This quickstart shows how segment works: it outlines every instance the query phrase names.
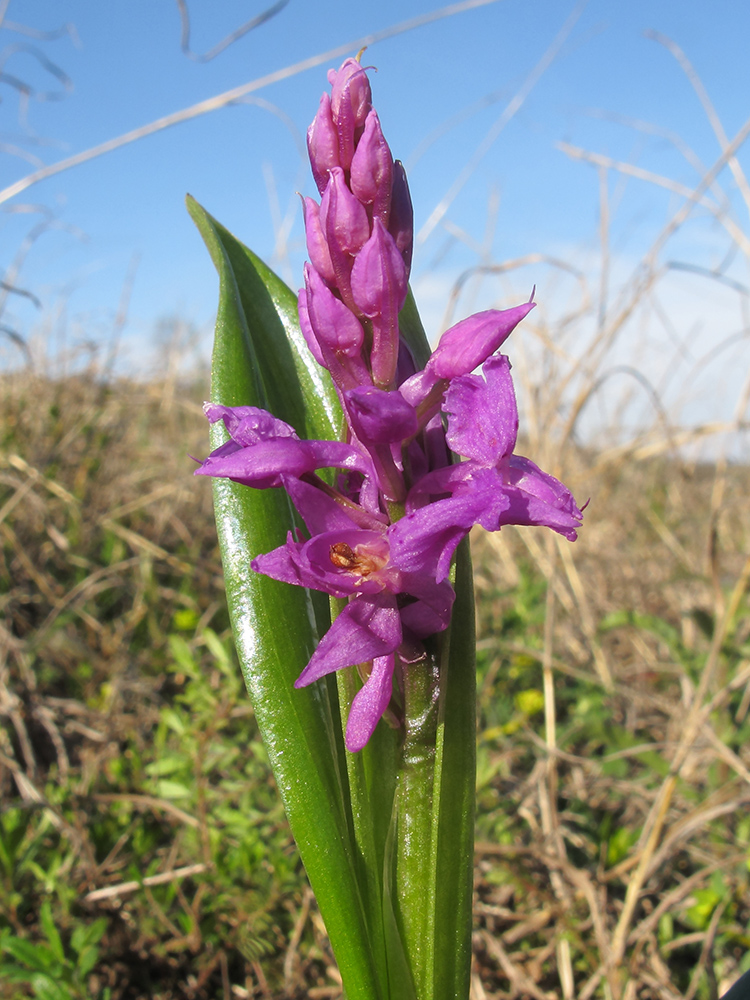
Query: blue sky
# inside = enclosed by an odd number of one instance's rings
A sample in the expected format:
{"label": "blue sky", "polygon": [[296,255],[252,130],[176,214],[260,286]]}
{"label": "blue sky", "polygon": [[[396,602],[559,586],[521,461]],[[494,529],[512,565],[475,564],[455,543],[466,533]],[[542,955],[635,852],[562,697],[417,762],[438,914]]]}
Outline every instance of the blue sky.
{"label": "blue sky", "polygon": [[[439,325],[452,280],[482,255],[500,261],[538,251],[596,271],[599,179],[594,167],[571,159],[556,146],[562,141],[632,163],[693,187],[699,174],[667,137],[635,130],[625,120],[641,120],[678,134],[708,166],[720,149],[688,80],[666,47],[643,35],[650,28],[669,36],[685,50],[705,85],[730,138],[750,113],[750,10],[744,0],[716,0],[711,5],[685,0],[593,0],[579,7],[557,0],[500,0],[370,46],[365,62],[374,66],[373,97],[392,150],[407,166],[420,230],[575,11],[578,15],[557,55],[488,150],[417,253],[413,282],[431,326]],[[44,233],[30,250],[18,283],[39,297],[43,310],[13,296],[3,320],[27,338],[41,329],[70,343],[87,338],[107,340],[131,261],[138,260],[124,341],[136,363],[159,320],[175,316],[208,329],[218,288],[209,259],[183,207],[187,191],[297,286],[303,255],[301,222],[294,192],[314,193],[298,147],[324,88],[326,63],[255,93],[273,107],[242,103],[175,127],[39,183],[5,204],[0,260],[6,267],[42,208],[53,211],[57,228]],[[57,86],[31,52],[13,48],[18,42],[33,47],[67,73],[74,88],[64,99],[30,103],[27,121],[19,123],[17,94],[7,86],[2,91],[0,138],[50,163],[287,65],[438,8],[434,0],[382,0],[378,5],[335,0],[291,0],[279,14],[207,63],[193,62],[180,52],[180,21],[175,0],[131,0],[126,4],[94,3],[89,0],[10,0],[6,18],[43,31],[73,23],[76,35],[38,41],[3,28],[4,70],[42,90]],[[626,274],[677,202],[670,192],[610,175],[612,274]],[[254,0],[191,0],[192,47],[202,53],[264,7]],[[715,267],[726,251],[726,240],[709,219],[677,237],[673,253],[700,266]],[[274,259],[274,196],[282,214],[294,212],[287,257]],[[525,268],[514,281],[527,292],[533,284],[564,298],[542,264]],[[8,152],[0,156],[3,187],[33,168]],[[466,305],[486,306],[499,292],[486,282]],[[746,211],[727,184],[740,225],[748,232]],[[495,226],[487,237],[488,204],[497,199]],[[730,334],[736,303],[727,305],[726,332]]]}

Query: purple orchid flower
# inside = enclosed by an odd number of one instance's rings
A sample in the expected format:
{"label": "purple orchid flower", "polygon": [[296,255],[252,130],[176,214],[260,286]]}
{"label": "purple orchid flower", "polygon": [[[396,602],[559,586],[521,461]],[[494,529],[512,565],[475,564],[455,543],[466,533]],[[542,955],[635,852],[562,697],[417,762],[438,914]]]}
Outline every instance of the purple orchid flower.
{"label": "purple orchid flower", "polygon": [[[427,657],[423,640],[448,628],[455,594],[447,579],[455,549],[475,523],[494,531],[506,524],[545,525],[573,540],[583,515],[564,485],[515,452],[518,415],[508,359],[495,353],[534,305],[532,301],[508,310],[489,310],[463,320],[444,333],[424,369],[418,372],[398,326],[407,291],[413,243],[413,213],[404,168],[393,159],[372,106],[368,76],[357,60],[349,59],[330,78],[332,97],[324,95],[308,135],[309,158],[322,202],[302,199],[309,259],[298,301],[301,330],[316,361],[330,372],[347,420],[347,441],[302,441],[289,425],[258,408],[205,405],[208,420],[225,424],[230,438],[204,461],[196,474],[223,477],[257,489],[285,488],[308,530],[289,534],[285,544],[252,560],[252,569],[278,580],[348,600],[294,685],[303,687],[336,670],[357,665],[365,683],[352,702],[346,732],[346,747],[353,752],[365,745],[391,702],[406,670],[415,669]],[[341,470],[335,489],[316,474],[324,467]],[[451,453],[466,460],[453,465]],[[483,375],[470,374],[481,364]]]}
{"label": "purple orchid flower", "polygon": [[391,548],[390,538],[397,525],[375,524],[365,529],[334,498],[307,482],[289,479],[285,485],[311,536],[306,541],[289,534],[286,544],[253,560],[252,569],[283,582],[309,587],[349,601],[321,641],[294,686],[303,687],[338,669],[376,661],[363,688],[354,700],[347,725],[346,744],[350,751],[359,750],[368,740],[391,699],[393,675],[396,664],[410,664],[425,657],[420,641],[448,627],[455,594],[449,583],[435,581],[439,551],[426,537],[423,541],[421,561],[410,560],[409,569],[401,567]]}
{"label": "purple orchid flower", "polygon": [[[508,358],[502,355],[489,358],[482,367],[484,377],[468,374],[451,380],[442,408],[448,415],[447,443],[454,453],[465,457],[467,461],[427,473],[413,487],[407,499],[408,518],[415,521],[415,531],[421,532],[421,522],[435,518],[439,508],[447,527],[452,523],[457,533],[477,523],[489,530],[497,530],[505,524],[548,526],[573,541],[581,524],[582,514],[568,488],[528,459],[514,454],[518,428],[518,414]],[[451,497],[423,506],[430,497],[446,495]],[[398,548],[411,544],[405,532]],[[440,566],[445,569],[445,558]]]}
{"label": "purple orchid flower", "polygon": [[[345,740],[349,751],[362,749],[390,701],[394,669],[424,658],[421,640],[447,627],[455,594],[449,583],[437,580],[441,547],[426,523],[427,536],[420,540],[421,558],[409,557],[408,566],[401,566],[391,552],[390,537],[399,525],[389,524],[384,514],[368,509],[367,499],[376,478],[374,463],[361,445],[321,441],[301,441],[290,426],[255,406],[230,408],[208,403],[204,409],[212,422],[223,420],[231,439],[212,453],[195,473],[226,478],[256,488],[284,487],[303,519],[311,537],[304,540],[289,533],[286,544],[253,560],[252,569],[281,581],[318,590],[349,601],[319,645],[295,685],[299,688],[343,667],[375,661],[364,686],[353,702]],[[359,393],[371,406],[362,405],[363,437],[386,443],[389,437],[415,429],[414,410],[394,393],[384,414],[374,415],[366,390]],[[322,467],[335,467],[361,473],[360,504],[327,486],[313,474]],[[369,396],[382,392],[372,387]]]}

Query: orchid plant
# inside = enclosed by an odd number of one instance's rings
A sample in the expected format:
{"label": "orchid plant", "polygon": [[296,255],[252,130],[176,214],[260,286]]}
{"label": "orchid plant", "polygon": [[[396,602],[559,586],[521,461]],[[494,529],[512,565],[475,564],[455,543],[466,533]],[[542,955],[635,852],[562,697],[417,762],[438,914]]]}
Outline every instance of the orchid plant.
{"label": "orchid plant", "polygon": [[473,526],[545,525],[573,540],[583,516],[566,486],[514,452],[519,421],[508,358],[496,352],[535,303],[478,313],[446,331],[431,354],[408,284],[413,244],[413,213],[404,167],[391,154],[373,106],[367,73],[357,57],[328,74],[332,92],[324,94],[308,134],[309,157],[320,200],[302,199],[309,261],[298,298],[248,250],[191,199],[188,205],[219,271],[221,285],[212,370],[212,402],[205,404],[214,448],[195,474],[212,477],[226,586],[236,643],[249,692],[299,849],[329,933],[348,1000],[463,1000],[469,993],[475,778],[475,699],[472,583],[466,537]]}

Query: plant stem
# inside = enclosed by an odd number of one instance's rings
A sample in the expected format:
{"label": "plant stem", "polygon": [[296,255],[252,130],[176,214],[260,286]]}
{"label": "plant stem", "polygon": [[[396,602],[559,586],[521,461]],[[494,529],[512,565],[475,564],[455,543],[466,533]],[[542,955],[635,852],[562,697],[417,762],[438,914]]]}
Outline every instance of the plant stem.
{"label": "plant stem", "polygon": [[432,934],[434,891],[432,833],[439,690],[437,660],[429,654],[425,661],[404,668],[405,735],[396,795],[396,862],[395,881],[398,904],[398,920],[406,954],[419,1000],[429,1000],[427,990],[431,978],[434,953]]}

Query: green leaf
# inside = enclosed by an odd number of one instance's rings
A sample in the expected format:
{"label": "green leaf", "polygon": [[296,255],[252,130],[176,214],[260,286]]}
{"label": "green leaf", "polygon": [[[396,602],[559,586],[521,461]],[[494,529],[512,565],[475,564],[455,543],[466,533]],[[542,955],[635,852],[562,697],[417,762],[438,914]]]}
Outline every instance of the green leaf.
{"label": "green leaf", "polygon": [[199,673],[192,650],[184,637],[177,635],[170,635],[169,640],[170,652],[176,663],[181,669],[183,673],[191,677],[196,677]]}
{"label": "green leaf", "polygon": [[0,971],[2,974],[2,982],[7,983],[13,982],[28,983],[36,973],[20,966],[10,964],[4,961],[0,961]]}
{"label": "green leaf", "polygon": [[31,984],[34,995],[39,1000],[72,1000],[72,995],[65,985],[59,984],[52,978],[48,975],[44,973],[36,973],[31,978]]}
{"label": "green leaf", "polygon": [[[372,950],[380,968],[388,970],[389,1000],[415,1000],[411,980],[390,897],[390,879],[385,876],[392,866],[388,862],[388,842],[396,785],[396,776],[400,759],[400,735],[381,720],[365,747],[357,753],[346,755],[353,826],[353,837],[359,862],[358,868],[360,887],[364,897]],[[356,666],[337,672],[342,724],[344,728],[352,703],[362,684]],[[341,611],[347,602],[331,598],[332,610]]]}
{"label": "green leaf", "polygon": [[433,838],[435,863],[434,940],[434,963],[433,1000],[460,1000],[469,996],[470,982],[476,779],[476,648],[473,582],[468,538],[458,547],[455,578],[456,599],[447,638],[448,649],[441,671],[441,694],[435,798],[433,810]]}
{"label": "green leaf", "polygon": [[163,756],[149,764],[144,768],[145,772],[151,777],[163,777],[174,774],[185,769],[192,766],[190,759],[186,756],[175,754]]}
{"label": "green leaf", "polygon": [[[329,623],[327,601],[252,572],[251,558],[282,544],[295,519],[287,498],[278,490],[256,491],[225,480],[213,480],[214,504],[229,606],[237,649],[247,686],[292,829],[333,945],[349,1000],[374,1000],[386,996],[386,972],[373,954],[365,903],[360,894],[348,799],[348,784],[335,680],[295,691],[293,684]],[[298,327],[295,296],[262,262],[190,198],[187,206],[208,248],[221,280],[212,365],[212,400],[223,405],[253,405],[267,408],[306,438],[339,438],[342,416],[329,376],[315,364]],[[212,427],[213,448],[226,440],[221,426]]]}
{"label": "green leaf", "polygon": [[423,368],[430,356],[430,348],[411,288],[409,288],[404,305],[399,315],[399,331],[407,343],[411,351],[418,369]]}
{"label": "green leaf", "polygon": [[82,980],[90,973],[97,963],[99,956],[99,950],[97,946],[93,945],[88,945],[79,953],[76,969],[78,975]]}
{"label": "green leaf", "polygon": [[158,797],[168,800],[187,798],[193,795],[194,789],[185,785],[185,784],[168,779],[161,779],[156,782],[155,791]]}
{"label": "green leaf", "polygon": [[71,937],[71,947],[79,955],[83,953],[88,947],[98,944],[106,931],[109,923],[105,917],[101,917],[89,924],[79,924],[75,929]]}
{"label": "green leaf", "polygon": [[15,937],[10,937],[2,940],[2,947],[18,961],[25,965],[32,971],[50,972],[54,975],[61,972],[61,964],[51,950],[42,944],[34,944],[26,940]]}
{"label": "green leaf", "polygon": [[50,902],[47,900],[41,905],[40,912],[40,921],[42,928],[50,946],[52,952],[61,963],[65,963],[65,954],[62,941],[53,919]]}

